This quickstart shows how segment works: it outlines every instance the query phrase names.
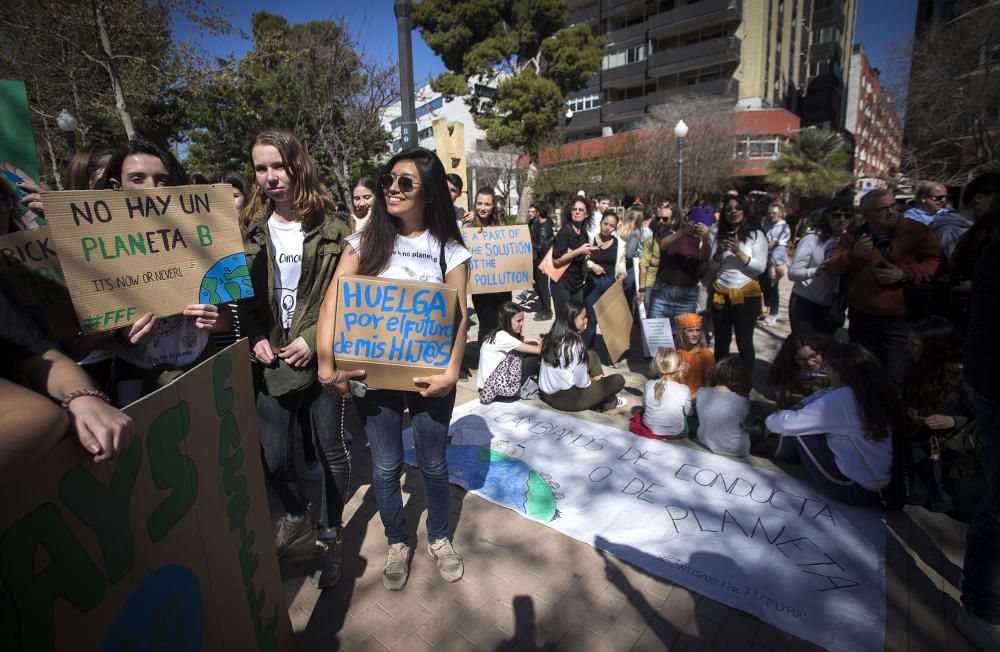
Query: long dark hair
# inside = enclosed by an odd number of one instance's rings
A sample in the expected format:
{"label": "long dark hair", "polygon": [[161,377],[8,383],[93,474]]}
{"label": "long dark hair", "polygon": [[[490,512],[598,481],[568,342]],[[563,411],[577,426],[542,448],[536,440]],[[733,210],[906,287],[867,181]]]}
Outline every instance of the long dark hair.
{"label": "long dark hair", "polygon": [[[497,196],[495,192],[492,188],[484,186],[477,189],[473,202],[473,216],[471,226],[476,228],[498,226],[503,225],[503,220],[497,209]],[[493,202],[493,207],[490,214],[485,220],[481,220],[478,214],[475,210],[475,198],[481,195],[491,197]]]}
{"label": "long dark hair", "polygon": [[241,192],[245,200],[248,191],[246,179],[237,172],[229,170],[225,170],[213,178],[212,182],[215,183],[228,184]]}
{"label": "long dark hair", "polygon": [[[76,152],[70,160],[67,170],[67,190],[85,190],[92,189],[90,183],[91,175],[99,170],[106,167],[115,151],[111,146],[100,144],[92,144]],[[100,184],[100,178],[97,183]]]}
{"label": "long dark hair", "polygon": [[[423,213],[424,225],[440,243],[445,244],[451,239],[463,245],[462,235],[456,223],[443,165],[436,154],[424,148],[419,147],[403,150],[392,157],[383,167],[379,175],[380,179],[389,173],[397,162],[404,160],[412,160],[418,171],[426,202]],[[372,215],[368,228],[363,231],[359,245],[364,254],[360,259],[359,275],[376,276],[386,268],[392,253],[399,227],[399,220],[388,213],[384,192],[376,192]]]}
{"label": "long dark hair", "polygon": [[515,332],[512,325],[512,321],[515,316],[524,312],[523,308],[512,301],[507,301],[497,309],[498,322],[498,326],[491,331],[485,339],[485,343],[493,343],[498,332],[505,331],[512,336],[519,340],[523,340],[522,334]]}
{"label": "long dark hair", "polygon": [[[718,223],[718,238],[720,242],[728,234],[735,233],[739,242],[745,242],[755,232],[760,232],[758,237],[765,237],[760,227],[760,219],[755,214],[748,199],[743,195],[727,196],[722,205],[722,214]],[[744,218],[734,231],[725,216],[726,208],[733,203],[742,210]]]}
{"label": "long dark hair", "polygon": [[561,216],[561,222],[563,227],[570,225],[572,222],[572,208],[578,201],[584,204],[587,217],[582,226],[584,232],[591,228],[593,219],[593,206],[584,196],[576,196],[569,201],[562,209]]}
{"label": "long dark hair", "polygon": [[937,412],[949,395],[962,389],[961,364],[962,358],[959,341],[953,326],[948,320],[938,317],[931,317],[917,323],[910,334],[911,340],[915,340],[919,347],[919,351],[907,373],[904,384],[903,399],[907,406],[914,408],[921,414],[926,416]]}
{"label": "long dark hair", "polygon": [[574,299],[570,299],[565,304],[562,311],[558,315],[550,331],[543,341],[541,351],[542,360],[547,364],[554,367],[567,367],[583,362],[586,355],[584,343],[582,337],[575,327],[574,323],[577,316],[586,309],[583,303]]}
{"label": "long dark hair", "polygon": [[833,340],[829,336],[818,333],[796,334],[792,333],[785,339],[776,355],[768,372],[768,381],[780,394],[796,388],[801,377],[801,368],[795,358],[800,349],[808,346],[825,357],[827,351],[833,344]]}
{"label": "long dark hair", "polygon": [[127,142],[116,151],[107,162],[104,174],[96,189],[111,189],[111,179],[121,183],[122,170],[125,159],[129,156],[137,154],[145,154],[158,158],[163,164],[168,174],[168,186],[175,186],[190,185],[190,180],[184,168],[174,155],[168,150],[148,141],[141,139],[135,139]]}
{"label": "long dark hair", "polygon": [[836,343],[826,351],[824,358],[829,368],[836,372],[841,384],[851,389],[866,438],[873,441],[881,441],[890,436],[909,438],[908,425],[903,404],[887,377],[885,370],[875,357],[865,348],[855,343]]}

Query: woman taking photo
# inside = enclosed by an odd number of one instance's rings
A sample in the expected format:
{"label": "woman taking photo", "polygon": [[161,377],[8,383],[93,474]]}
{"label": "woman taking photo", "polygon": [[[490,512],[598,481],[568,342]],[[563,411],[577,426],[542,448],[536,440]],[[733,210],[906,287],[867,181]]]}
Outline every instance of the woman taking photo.
{"label": "woman taking photo", "polygon": [[[480,343],[484,341],[486,337],[498,327],[499,323],[498,311],[502,305],[512,300],[512,291],[472,294],[472,300],[478,323],[478,335],[477,339]],[[491,188],[483,187],[478,189],[475,197],[473,218],[468,228],[475,228],[504,226],[503,218],[497,210],[495,193]]]}
{"label": "woman taking photo", "polygon": [[531,239],[534,270],[534,282],[538,300],[534,321],[546,321],[552,318],[552,300],[548,276],[537,267],[546,255],[553,242],[554,236],[554,225],[549,216],[549,208],[547,204],[533,203],[529,209],[529,231]]}
{"label": "woman taking photo", "polygon": [[360,232],[366,228],[370,219],[375,196],[377,193],[377,186],[375,181],[368,177],[361,177],[356,184],[352,192],[352,207],[351,222],[350,226],[353,233]]}
{"label": "woman taking photo", "polygon": [[548,335],[543,340],[541,351],[542,359],[539,374],[539,398],[553,408],[565,411],[580,411],[607,407],[612,409],[624,405],[624,400],[616,395],[624,388],[625,380],[621,374],[605,376],[600,360],[595,352],[587,349],[580,334],[587,327],[588,317],[584,304],[571,298],[566,303]]}
{"label": "woman taking photo", "polygon": [[334,213],[334,204],[302,142],[294,134],[279,129],[260,132],[250,148],[255,180],[241,218],[246,256],[255,293],[240,321],[243,333],[250,338],[254,360],[263,367],[263,379],[257,397],[257,413],[265,473],[284,510],[274,537],[279,557],[313,535],[314,529],[300,475],[299,447],[303,431],[311,429],[315,451],[323,469],[320,515],[316,530],[317,559],[312,581],[321,589],[330,588],[339,581],[341,564],[340,531],[350,472],[350,459],[343,433],[344,404],[323,389],[316,379],[315,362],[317,321],[322,300],[336,268],[348,229],[344,219]]}
{"label": "woman taking photo", "polygon": [[757,278],[766,268],[768,249],[767,238],[752,218],[749,203],[744,196],[728,196],[724,203],[716,237],[713,246],[711,260],[715,268],[712,290],[711,311],[715,332],[715,357],[718,362],[728,356],[734,330],[740,355],[748,369],[752,371],[755,359],[753,337],[756,321],[761,309],[761,290]]}
{"label": "woman taking photo", "polygon": [[812,332],[826,333],[832,335],[839,326],[836,319],[831,317],[831,307],[835,300],[839,279],[825,273],[825,264],[830,255],[836,250],[840,237],[850,225],[854,216],[853,209],[849,201],[835,201],[830,203],[816,221],[814,228],[809,229],[796,245],[793,259],[787,275],[794,282],[789,302],[789,319],[792,333],[800,334]]}
{"label": "woman taking photo", "polygon": [[[417,462],[424,479],[427,514],[428,549],[445,581],[458,581],[464,573],[464,564],[448,538],[449,486],[446,450],[448,429],[455,400],[455,388],[466,343],[467,320],[466,289],[468,251],[464,246],[451,206],[443,165],[435,154],[421,147],[402,151],[387,162],[380,175],[381,192],[377,194],[369,228],[348,238],[336,275],[355,274],[383,278],[448,284],[457,291],[459,319],[448,365],[442,374],[412,379],[421,391],[371,390],[354,400],[369,442],[373,463],[373,482],[389,549],[383,572],[383,586],[389,590],[401,590],[407,582],[411,552],[402,503],[400,483],[403,463],[402,424],[404,408],[409,409]],[[319,380],[323,385],[345,397],[349,392],[348,379],[362,376],[365,372],[336,370],[333,352],[333,327],[336,298],[335,284],[328,291],[322,307],[318,336]]]}
{"label": "woman taking photo", "polygon": [[901,402],[878,361],[863,347],[853,343],[835,345],[827,351],[825,356],[831,388],[819,391],[804,399],[800,409],[782,410],[766,418],[767,429],[786,438],[793,438],[804,466],[816,485],[834,500],[853,505],[877,505],[893,478],[894,440],[908,444],[906,416]]}
{"label": "woman taking photo", "polygon": [[585,278],[585,263],[594,247],[589,240],[588,230],[591,219],[591,204],[583,197],[576,197],[562,209],[562,219],[563,225],[556,235],[553,245],[553,263],[555,267],[567,267],[561,278],[550,285],[556,316],[563,315],[565,304],[571,299],[581,302],[583,298],[583,289]]}
{"label": "woman taking photo", "polygon": [[618,223],[617,214],[609,209],[601,219],[599,232],[595,235],[590,256],[585,263],[588,271],[583,293],[588,315],[588,324],[582,335],[585,347],[590,348],[596,331],[597,323],[594,305],[615,282],[622,282],[625,277],[625,244],[615,233]]}

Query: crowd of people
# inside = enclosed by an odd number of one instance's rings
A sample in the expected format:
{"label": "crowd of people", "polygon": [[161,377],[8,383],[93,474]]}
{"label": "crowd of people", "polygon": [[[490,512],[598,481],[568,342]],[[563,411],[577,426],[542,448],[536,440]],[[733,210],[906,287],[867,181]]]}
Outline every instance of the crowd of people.
{"label": "crowd of people", "polygon": [[[597,346],[594,304],[617,283],[638,317],[671,320],[675,342],[650,353],[643,409],[633,415],[628,429],[644,438],[696,440],[714,453],[735,456],[759,454],[802,463],[817,487],[842,503],[898,507],[908,501],[938,511],[973,513],[963,590],[969,628],[995,621],[1000,533],[1000,391],[990,362],[999,359],[997,339],[990,336],[1000,302],[995,288],[1000,256],[1000,174],[986,173],[971,180],[953,204],[941,183],[923,183],[905,213],[891,192],[873,189],[859,199],[840,196],[813,214],[792,216],[782,201],[732,192],[683,207],[664,200],[649,211],[638,203],[619,214],[604,195],[573,197],[558,214],[541,201],[530,206],[535,320],[555,319],[540,341],[524,339],[525,308],[508,292],[472,294],[479,344],[466,352],[468,260],[461,228],[483,229],[507,223],[492,188],[476,188],[471,212],[456,206],[463,180],[448,174],[435,154],[419,148],[402,151],[387,161],[376,178],[361,178],[352,190],[351,205],[338,208],[299,138],[284,130],[261,131],[248,150],[252,181],[228,170],[212,178],[189,174],[169,150],[141,140],[117,148],[91,147],[75,155],[68,171],[69,188],[111,190],[163,187],[210,181],[231,184],[255,296],[232,305],[191,304],[180,315],[143,315],[128,328],[58,341],[31,299],[0,290],[7,320],[0,397],[3,431],[19,433],[0,453],[0,470],[12,474],[51,445],[53,434],[69,426],[95,461],[110,459],[130,444],[132,422],[117,409],[175,378],[239,336],[249,338],[254,363],[256,405],[266,477],[284,510],[274,533],[279,557],[301,542],[316,539],[316,586],[329,589],[340,577],[343,510],[351,479],[351,439],[343,424],[349,399],[360,416],[372,456],[374,486],[388,547],[382,582],[389,591],[405,587],[411,554],[401,497],[403,412],[408,411],[426,494],[428,550],[446,581],[460,580],[465,564],[449,539],[446,446],[457,383],[473,356],[481,402],[537,397],[557,411],[603,410],[622,406],[623,375],[605,372]],[[333,347],[334,280],[343,273],[448,284],[457,291],[460,318],[444,373],[413,379],[418,392],[366,388],[362,371],[337,370]],[[0,183],[3,232],[32,226],[15,202],[44,217],[44,189],[21,173],[20,197]],[[786,275],[792,284],[787,315],[792,331],[768,370],[754,349],[754,331],[772,326],[780,313],[779,283]],[[764,415],[750,402],[755,370],[766,371],[778,411]],[[314,477],[322,484],[318,523],[314,522],[302,481]]]}

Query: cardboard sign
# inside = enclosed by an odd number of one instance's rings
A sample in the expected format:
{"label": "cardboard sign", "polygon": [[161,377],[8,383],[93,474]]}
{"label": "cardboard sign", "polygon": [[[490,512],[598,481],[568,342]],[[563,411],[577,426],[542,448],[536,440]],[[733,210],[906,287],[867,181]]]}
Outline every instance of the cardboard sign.
{"label": "cardboard sign", "polygon": [[4,599],[0,601],[1,638],[11,650],[74,650],[175,649],[291,651],[295,648],[275,551],[259,451],[248,345],[245,339],[188,372],[182,378],[126,408],[134,420],[136,437],[129,448],[113,460],[94,465],[74,437],[66,438],[31,469],[2,488],[9,500],[0,501],[0,569]]}
{"label": "cardboard sign", "polygon": [[50,232],[47,226],[36,229],[16,232],[0,238],[0,275],[16,295],[37,303],[44,309],[56,337],[61,338],[73,336],[79,329],[75,312],[65,282],[57,254],[50,245]]}
{"label": "cardboard sign", "polygon": [[36,151],[31,129],[29,107],[25,84],[21,81],[0,80],[0,162],[7,162],[12,164],[35,180],[39,179]]}
{"label": "cardboard sign", "polygon": [[413,378],[443,373],[449,361],[456,332],[458,311],[457,292],[453,287],[438,283],[428,283],[345,275],[337,279],[337,298],[334,329],[334,352],[337,368],[346,370],[363,369],[368,375],[362,380],[371,388],[413,391],[420,389],[412,382]]}
{"label": "cardboard sign", "polygon": [[645,306],[640,304],[639,309],[643,348],[645,357],[653,357],[660,348],[675,348],[670,318],[650,318],[646,316]]}
{"label": "cardboard sign", "polygon": [[66,281],[83,333],[128,326],[148,311],[162,317],[181,313],[190,303],[221,304],[253,295],[230,185],[200,185],[123,191],[69,191],[45,193],[46,216],[50,224],[52,248],[58,251]]}
{"label": "cardboard sign", "polygon": [[612,361],[617,361],[630,347],[630,339],[633,322],[632,314],[621,283],[616,281],[607,289],[594,305],[594,310],[600,330]]}
{"label": "cardboard sign", "polygon": [[475,228],[463,228],[462,233],[465,244],[473,257],[468,261],[470,294],[509,291],[518,291],[532,287],[533,263],[530,234],[527,224],[514,226]]}

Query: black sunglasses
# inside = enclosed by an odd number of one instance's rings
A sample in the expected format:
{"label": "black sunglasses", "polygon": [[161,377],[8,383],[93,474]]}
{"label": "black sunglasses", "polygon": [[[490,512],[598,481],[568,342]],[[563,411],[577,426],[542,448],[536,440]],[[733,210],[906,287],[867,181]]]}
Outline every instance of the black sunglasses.
{"label": "black sunglasses", "polygon": [[947,193],[942,195],[932,195],[928,196],[928,198],[933,200],[940,201],[944,201],[948,197]]}
{"label": "black sunglasses", "polygon": [[383,191],[389,191],[395,182],[399,191],[403,193],[408,193],[421,186],[421,184],[417,183],[410,177],[402,175],[397,176],[390,173],[383,176],[380,181]]}

